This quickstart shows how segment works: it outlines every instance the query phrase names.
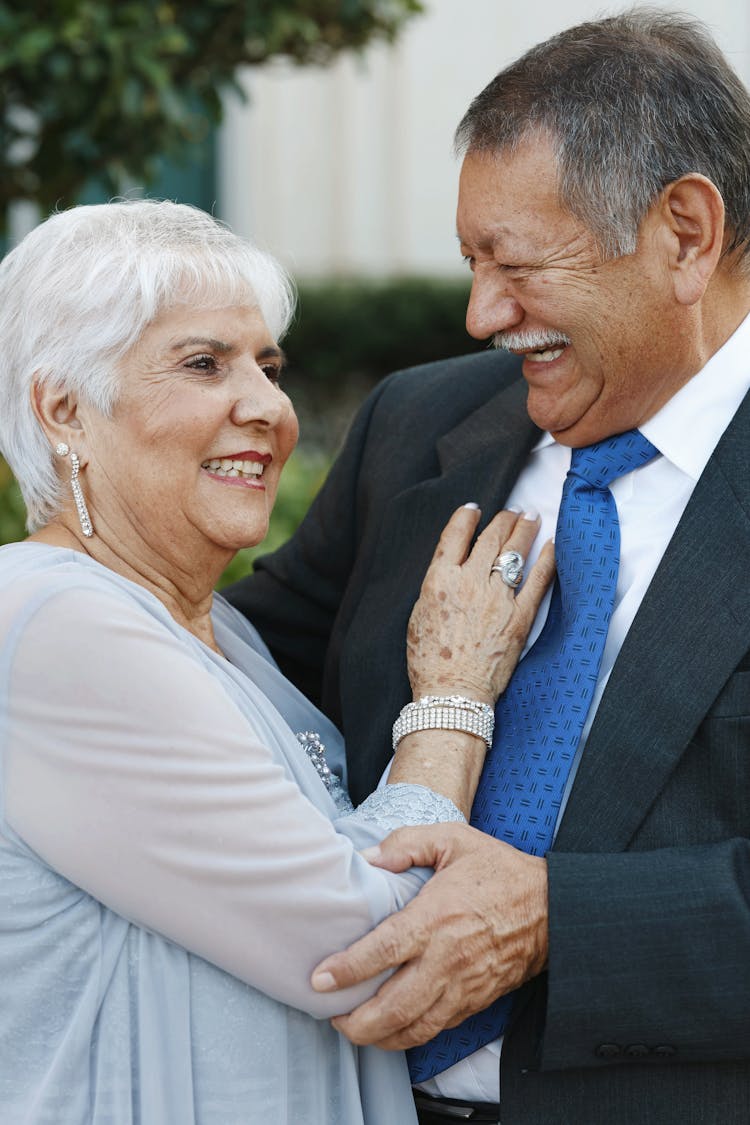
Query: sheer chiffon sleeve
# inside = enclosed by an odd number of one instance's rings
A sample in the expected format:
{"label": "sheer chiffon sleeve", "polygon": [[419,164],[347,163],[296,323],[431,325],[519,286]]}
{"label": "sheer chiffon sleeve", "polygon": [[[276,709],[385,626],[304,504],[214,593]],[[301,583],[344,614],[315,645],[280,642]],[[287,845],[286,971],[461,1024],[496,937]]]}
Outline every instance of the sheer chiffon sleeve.
{"label": "sheer chiffon sleeve", "polygon": [[[27,618],[9,647],[5,773],[6,821],[24,844],[78,888],[133,923],[160,934],[282,1002],[323,1018],[348,1010],[374,991],[379,981],[329,997],[313,993],[308,983],[312,968],[323,956],[350,943],[414,895],[427,873],[414,871],[398,876],[368,866],[355,849],[382,837],[399,819],[399,799],[337,820],[306,796],[268,738],[262,715],[254,721],[182,641],[146,612],[111,592],[71,588],[45,598]],[[415,820],[448,818],[433,810]],[[409,821],[407,793],[402,823]]]}

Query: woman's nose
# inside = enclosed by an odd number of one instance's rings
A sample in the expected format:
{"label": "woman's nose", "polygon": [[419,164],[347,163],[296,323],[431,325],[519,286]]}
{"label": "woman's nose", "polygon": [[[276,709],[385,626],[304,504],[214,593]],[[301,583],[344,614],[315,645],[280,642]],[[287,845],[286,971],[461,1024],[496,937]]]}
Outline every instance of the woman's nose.
{"label": "woman's nose", "polygon": [[478,339],[486,339],[495,334],[518,326],[524,317],[524,310],[516,299],[507,293],[507,289],[498,275],[491,279],[479,275],[475,272],[466,315],[466,325],[468,333]]}
{"label": "woman's nose", "polygon": [[255,423],[265,428],[272,428],[282,423],[292,408],[289,399],[280,389],[277,383],[273,382],[259,367],[244,376],[231,411],[231,417],[234,424],[241,425]]}

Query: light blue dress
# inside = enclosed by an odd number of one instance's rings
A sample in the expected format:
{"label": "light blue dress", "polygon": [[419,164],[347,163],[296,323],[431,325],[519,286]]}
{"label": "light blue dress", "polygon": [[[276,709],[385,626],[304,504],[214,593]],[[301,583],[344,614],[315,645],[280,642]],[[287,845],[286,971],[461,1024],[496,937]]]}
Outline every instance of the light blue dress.
{"label": "light blue dress", "polygon": [[35,543],[0,547],[0,1122],[9,1125],[412,1125],[415,1119],[403,1055],[352,1046],[331,1028],[327,1017],[349,1009],[374,990],[372,983],[335,996],[316,995],[308,985],[311,969],[325,954],[344,947],[410,898],[426,878],[425,871],[396,876],[369,866],[357,852],[400,824],[461,818],[451,803],[419,786],[388,786],[350,815],[340,813],[294,734],[316,730],[339,770],[344,762],[340,738],[330,723],[283,678],[250,625],[218,596],[214,608],[215,634],[225,660],[177,624],[155,596],[80,554]]}

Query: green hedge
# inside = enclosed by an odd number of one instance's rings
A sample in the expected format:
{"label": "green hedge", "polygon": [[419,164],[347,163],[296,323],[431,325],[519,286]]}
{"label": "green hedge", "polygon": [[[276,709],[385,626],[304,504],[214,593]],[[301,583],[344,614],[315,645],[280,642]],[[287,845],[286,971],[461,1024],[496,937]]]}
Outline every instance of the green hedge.
{"label": "green hedge", "polygon": [[463,353],[478,345],[466,334],[465,317],[469,286],[468,280],[404,278],[385,281],[341,280],[299,285],[299,310],[284,345],[292,364],[318,385],[335,386],[344,374],[358,373],[375,381],[393,370]]}
{"label": "green hedge", "polygon": [[[293,532],[316,492],[357,405],[380,378],[393,370],[459,354],[477,346],[465,333],[464,322],[468,282],[406,278],[389,281],[348,280],[300,284],[298,314],[283,344],[290,360],[286,385],[300,417],[301,441],[283,475],[269,534],[262,548],[240,552],[221,582],[234,580],[250,570],[254,555],[279,545]],[[5,463],[0,460],[0,543],[24,538],[24,515],[20,492]]]}
{"label": "green hedge", "polygon": [[403,278],[388,280],[342,280],[300,284],[298,314],[283,344],[289,360],[286,384],[300,416],[303,442],[310,442],[332,454],[339,443],[356,406],[382,377],[395,370],[467,352],[480,346],[466,334],[465,316],[469,285],[467,280]]}

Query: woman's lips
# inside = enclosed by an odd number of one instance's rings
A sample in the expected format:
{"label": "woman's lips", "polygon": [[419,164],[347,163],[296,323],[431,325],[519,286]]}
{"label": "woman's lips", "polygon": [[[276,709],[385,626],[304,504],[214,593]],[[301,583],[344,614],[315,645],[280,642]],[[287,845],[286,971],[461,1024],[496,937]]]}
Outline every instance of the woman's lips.
{"label": "woman's lips", "polygon": [[243,455],[235,455],[231,457],[209,459],[202,464],[202,469],[218,479],[246,483],[260,484],[265,467],[271,460],[271,454],[260,454],[250,453]]}

